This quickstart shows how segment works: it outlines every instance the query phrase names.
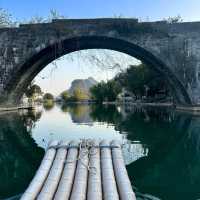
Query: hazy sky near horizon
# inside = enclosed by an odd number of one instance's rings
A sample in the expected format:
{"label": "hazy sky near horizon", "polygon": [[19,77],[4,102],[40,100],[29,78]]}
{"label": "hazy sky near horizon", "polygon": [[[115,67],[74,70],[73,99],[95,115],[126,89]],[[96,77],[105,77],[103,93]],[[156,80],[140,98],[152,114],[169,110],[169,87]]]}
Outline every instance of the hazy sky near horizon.
{"label": "hazy sky near horizon", "polygon": [[[55,9],[61,14],[70,18],[95,18],[119,16],[128,17],[136,17],[143,21],[150,20],[150,21],[161,20],[170,16],[175,16],[180,15],[184,21],[200,21],[200,0],[78,0],[18,0],[20,1],[12,0],[0,0],[0,7],[5,9],[12,14],[13,18],[20,21],[28,20],[33,16],[41,16],[45,17],[48,16],[51,9]],[[36,78],[36,83],[40,84],[44,92],[49,91],[56,95],[69,87],[72,80],[78,78],[85,78],[92,76],[98,80],[106,80],[113,77],[117,70],[102,71],[96,66],[84,63],[83,59],[81,58],[76,60],[64,59],[57,62],[58,68],[59,69],[53,70],[55,67],[51,64],[42,71]],[[123,65],[123,58],[121,62]]]}

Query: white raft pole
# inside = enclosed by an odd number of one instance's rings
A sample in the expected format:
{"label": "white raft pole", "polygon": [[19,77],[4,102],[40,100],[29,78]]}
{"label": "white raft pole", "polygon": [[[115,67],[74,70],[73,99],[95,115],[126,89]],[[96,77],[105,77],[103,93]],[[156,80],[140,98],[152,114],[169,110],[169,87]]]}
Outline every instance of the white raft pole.
{"label": "white raft pole", "polygon": [[31,182],[21,198],[21,200],[87,200],[136,200],[125,166],[120,143],[116,140],[110,142],[106,140],[101,141],[93,140],[84,140],[82,141],[61,142],[55,141],[50,142],[40,166]]}

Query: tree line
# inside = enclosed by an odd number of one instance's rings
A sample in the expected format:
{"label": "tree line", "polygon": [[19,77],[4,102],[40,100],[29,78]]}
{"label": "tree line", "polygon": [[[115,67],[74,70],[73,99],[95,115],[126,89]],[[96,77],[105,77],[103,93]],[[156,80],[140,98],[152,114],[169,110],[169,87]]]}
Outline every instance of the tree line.
{"label": "tree line", "polygon": [[130,65],[127,69],[122,72],[118,73],[113,79],[106,82],[103,81],[98,84],[94,86],[90,89],[92,96],[92,98],[98,102],[109,101],[116,101],[118,95],[122,92],[122,88],[126,89],[125,90],[130,92],[134,96],[136,100],[140,100],[145,97],[147,101],[154,101],[164,99],[164,100],[171,96],[166,79],[158,72],[142,63],[138,65]]}

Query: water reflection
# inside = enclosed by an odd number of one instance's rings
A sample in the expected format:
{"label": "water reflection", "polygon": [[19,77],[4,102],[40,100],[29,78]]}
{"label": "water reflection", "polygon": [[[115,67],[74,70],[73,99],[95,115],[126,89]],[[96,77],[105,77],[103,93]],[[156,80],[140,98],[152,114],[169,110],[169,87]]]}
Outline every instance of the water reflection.
{"label": "water reflection", "polygon": [[44,101],[43,106],[46,111],[49,111],[54,108],[55,104],[55,102],[50,100],[50,101],[45,102]]}
{"label": "water reflection", "polygon": [[47,142],[51,139],[66,139],[68,140],[80,138],[105,138],[109,139],[116,138],[127,142],[123,149],[129,175],[133,185],[137,190],[138,198],[147,199],[155,199],[155,197],[160,199],[173,200],[177,199],[188,200],[198,199],[200,196],[199,187],[200,189],[200,133],[200,117],[176,112],[170,109],[135,107],[130,108],[124,107],[116,108],[115,106],[79,105],[67,105],[55,106],[50,109],[42,108],[32,111],[18,113],[12,113],[0,116],[0,176],[2,181],[0,183],[0,199],[23,192],[33,175],[43,155]]}
{"label": "water reflection", "polygon": [[91,112],[91,107],[87,105],[75,105],[73,104],[69,105],[65,105],[65,104],[61,106],[62,111],[70,114],[71,118],[74,123],[80,124],[84,124],[91,125],[93,124],[93,120],[90,114]]}
{"label": "water reflection", "polygon": [[17,194],[22,192],[32,178],[40,162],[44,152],[44,149],[38,148],[35,142],[31,137],[26,129],[26,125],[28,121],[30,122],[29,118],[25,118],[21,117],[16,113],[12,113],[4,115],[0,115],[0,181],[0,199]]}

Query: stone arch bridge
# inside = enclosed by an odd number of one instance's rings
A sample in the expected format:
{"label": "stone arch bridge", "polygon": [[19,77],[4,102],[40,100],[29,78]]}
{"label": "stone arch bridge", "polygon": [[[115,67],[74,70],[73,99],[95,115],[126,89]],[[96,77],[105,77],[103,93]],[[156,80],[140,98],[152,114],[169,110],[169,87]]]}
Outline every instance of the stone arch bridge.
{"label": "stone arch bridge", "polygon": [[158,71],[166,78],[178,104],[187,105],[194,105],[200,103],[200,22],[169,23],[165,21],[151,22],[140,22],[136,19],[105,19],[64,19],[54,20],[50,23],[34,24],[25,24],[12,28],[0,28],[0,104],[17,104],[22,96],[25,90],[29,84],[40,71],[48,64],[56,58],[71,52],[84,49],[110,49],[126,53],[137,58]]}

